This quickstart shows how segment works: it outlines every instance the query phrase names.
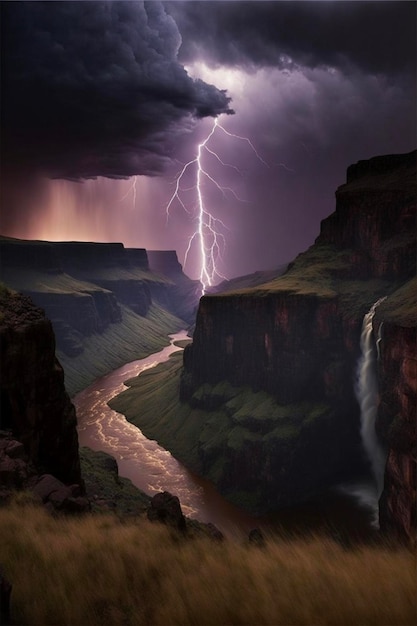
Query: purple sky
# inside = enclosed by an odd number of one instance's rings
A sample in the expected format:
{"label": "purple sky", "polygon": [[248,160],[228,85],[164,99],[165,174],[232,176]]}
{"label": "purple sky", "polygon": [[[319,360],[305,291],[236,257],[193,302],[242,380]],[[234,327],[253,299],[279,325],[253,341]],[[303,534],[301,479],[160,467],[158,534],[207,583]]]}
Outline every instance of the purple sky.
{"label": "purple sky", "polygon": [[[346,2],[342,1],[242,2],[237,1],[191,2],[2,2],[2,187],[1,234],[29,238],[122,241],[129,247],[176,249],[182,263],[192,230],[197,227],[198,199],[193,188],[197,166],[190,167],[184,179],[182,197],[188,213],[177,200],[171,204],[169,220],[164,211],[175,188],[175,177],[186,162],[196,158],[198,144],[210,133],[215,115],[228,132],[249,138],[266,165],[258,159],[247,142],[229,137],[218,128],[208,144],[228,167],[206,152],[202,165],[221,186],[233,188],[222,193],[203,175],[204,206],[223,222],[221,244],[226,243],[218,270],[228,277],[280,265],[308,247],[319,233],[320,220],[335,209],[334,191],[344,182],[347,165],[378,154],[408,152],[416,147],[416,99],[415,86],[416,2]],[[193,278],[199,275],[199,252],[195,240],[185,269]]]}

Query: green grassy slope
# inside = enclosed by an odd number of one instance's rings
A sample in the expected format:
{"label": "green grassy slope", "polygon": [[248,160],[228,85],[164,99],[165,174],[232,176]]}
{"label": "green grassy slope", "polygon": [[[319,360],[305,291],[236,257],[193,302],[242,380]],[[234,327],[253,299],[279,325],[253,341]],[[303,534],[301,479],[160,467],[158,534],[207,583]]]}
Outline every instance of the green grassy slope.
{"label": "green grassy slope", "polygon": [[86,447],[79,447],[82,476],[85,484],[86,495],[90,499],[92,512],[103,511],[103,507],[109,508],[119,516],[136,515],[144,514],[149,506],[150,497],[134,486],[129,479],[119,476],[117,463],[113,457],[101,451],[94,451]]}
{"label": "green grassy slope", "polygon": [[417,326],[417,278],[413,278],[397,290],[378,307],[376,317],[379,320],[388,321],[398,325],[398,326],[413,327]]}
{"label": "green grassy slope", "polygon": [[190,468],[196,470],[200,469],[197,451],[197,443],[204,419],[204,412],[179,401],[179,383],[182,364],[182,351],[172,354],[168,361],[143,372],[140,376],[125,382],[129,389],[110,401],[109,406],[125,415],[129,421],[140,427],[148,438],[155,439],[164,447],[170,450],[172,454],[180,459]]}
{"label": "green grassy slope", "polygon": [[146,317],[139,316],[128,308],[121,305],[123,319],[121,323],[112,324],[101,334],[95,334],[83,339],[84,352],[75,357],[69,357],[62,352],[56,352],[65,372],[65,383],[68,393],[72,396],[90,384],[97,378],[130,361],[143,358],[169,344],[168,335],[186,327],[186,323],[174,316],[158,305],[152,305]]}
{"label": "green grassy slope", "polygon": [[216,484],[223,474],[225,458],[222,452],[225,447],[240,449],[246,440],[257,441],[272,441],[277,444],[288,445],[295,441],[303,424],[321,417],[329,408],[323,404],[301,403],[281,406],[266,392],[233,387],[226,380],[214,386],[206,384],[201,386],[192,397],[191,404],[179,401],[179,389],[182,364],[182,353],[174,353],[168,361],[143,373],[125,383],[129,388],[110,401],[109,405],[141,429],[146,436],[157,441],[188,467],[198,473],[202,471],[199,451],[204,450],[205,455],[216,459],[204,476]]}
{"label": "green grassy slope", "polygon": [[71,294],[99,292],[104,289],[90,282],[76,279],[68,274],[61,272],[56,273],[37,270],[17,268],[7,268],[2,270],[3,281],[13,286],[13,288],[19,291],[27,291],[44,293]]}
{"label": "green grassy slope", "polygon": [[[257,286],[234,289],[225,293],[213,294],[212,297],[223,298],[238,296],[253,297],[264,297],[275,294],[283,294],[312,295],[325,299],[337,298],[345,315],[349,317],[361,318],[373,302],[382,297],[391,294],[402,285],[400,280],[395,281],[375,278],[367,280],[351,278],[351,257],[353,250],[338,250],[335,246],[328,244],[315,244],[297,257],[284,274]],[[397,304],[402,307],[400,293]]]}

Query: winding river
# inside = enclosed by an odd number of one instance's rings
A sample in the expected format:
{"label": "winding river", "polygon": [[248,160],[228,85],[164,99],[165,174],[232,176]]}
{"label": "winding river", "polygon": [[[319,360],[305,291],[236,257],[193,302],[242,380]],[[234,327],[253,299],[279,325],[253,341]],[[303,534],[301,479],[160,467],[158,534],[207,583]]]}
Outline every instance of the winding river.
{"label": "winding river", "polygon": [[139,428],[128,422],[124,416],[111,409],[107,402],[125,389],[123,382],[138,375],[143,371],[167,360],[172,353],[180,349],[174,343],[188,338],[185,330],[170,336],[171,344],[160,351],[145,358],[127,364],[97,380],[73,399],[77,412],[79,445],[110,453],[117,461],[120,475],[128,478],[139,488],[151,496],[160,491],[169,491],[179,497],[184,514],[204,522],[212,522],[228,535],[245,532],[258,525],[259,520],[229,504],[218,494],[210,483],[192,474],[166,450],[158,445],[156,441],[147,439]]}
{"label": "winding river", "polygon": [[255,527],[272,530],[276,527],[293,528],[294,524],[309,530],[316,530],[325,526],[337,529],[337,534],[367,537],[371,529],[369,509],[358,505],[352,496],[336,492],[326,495],[325,499],[299,506],[272,516],[257,518],[235,507],[222,498],[211,484],[193,474],[155,441],[147,439],[139,428],[128,422],[124,416],[111,409],[107,402],[125,389],[123,382],[138,375],[143,371],[167,360],[172,353],[179,350],[175,343],[188,338],[185,330],[170,336],[171,344],[160,351],[145,358],[127,364],[97,380],[73,398],[77,413],[79,444],[111,454],[117,461],[120,475],[128,478],[139,488],[151,496],[160,491],[169,491],[179,497],[184,514],[204,522],[212,522],[230,537],[238,537]]}

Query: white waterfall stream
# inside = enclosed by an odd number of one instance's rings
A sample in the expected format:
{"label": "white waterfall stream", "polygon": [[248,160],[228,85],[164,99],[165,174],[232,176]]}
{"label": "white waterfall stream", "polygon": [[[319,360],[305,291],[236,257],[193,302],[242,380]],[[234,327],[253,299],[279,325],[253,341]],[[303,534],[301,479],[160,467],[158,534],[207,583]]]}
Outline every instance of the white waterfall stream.
{"label": "white waterfall stream", "polygon": [[379,441],[375,428],[378,393],[376,370],[377,357],[379,357],[379,346],[381,339],[380,335],[376,343],[374,339],[372,322],[377,306],[386,298],[382,298],[373,304],[370,310],[364,317],[360,342],[361,348],[361,356],[358,363],[357,376],[356,395],[360,406],[361,416],[361,436],[364,449],[369,459],[376,485],[376,495],[378,500],[383,490],[386,454]]}

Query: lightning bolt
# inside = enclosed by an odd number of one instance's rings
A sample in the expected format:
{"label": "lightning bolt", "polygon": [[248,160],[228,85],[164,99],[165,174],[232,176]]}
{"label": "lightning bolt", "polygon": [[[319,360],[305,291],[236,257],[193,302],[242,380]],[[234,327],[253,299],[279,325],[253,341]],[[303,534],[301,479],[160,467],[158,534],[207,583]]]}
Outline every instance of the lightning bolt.
{"label": "lightning bolt", "polygon": [[136,175],[132,177],[131,184],[127,191],[120,200],[120,202],[121,202],[127,198],[131,193],[132,195],[133,208],[134,210],[136,206],[137,192],[137,177]]}
{"label": "lightning bolt", "polygon": [[[187,214],[194,215],[183,199],[182,192],[189,191],[195,188],[197,201],[196,210],[196,218],[197,226],[188,243],[184,258],[184,267],[186,266],[193,243],[197,240],[200,256],[200,281],[202,285],[202,296],[206,293],[207,288],[212,286],[219,279],[227,279],[219,270],[218,261],[222,259],[222,253],[226,245],[226,241],[223,231],[228,230],[223,221],[213,215],[207,207],[203,197],[202,188],[205,179],[214,186],[226,197],[228,191],[238,200],[243,202],[232,188],[222,186],[205,168],[203,164],[203,157],[206,152],[212,155],[222,166],[232,168],[242,175],[241,171],[235,165],[224,162],[221,157],[207,145],[217,131],[221,131],[227,136],[247,143],[259,161],[268,168],[269,166],[259,154],[249,139],[229,132],[215,118],[211,130],[203,141],[198,145],[196,157],[185,164],[175,179],[175,189],[166,207],[167,222],[169,220],[171,207],[176,200]],[[195,186],[190,188],[182,188],[181,184],[186,173],[194,165],[196,169]]]}

